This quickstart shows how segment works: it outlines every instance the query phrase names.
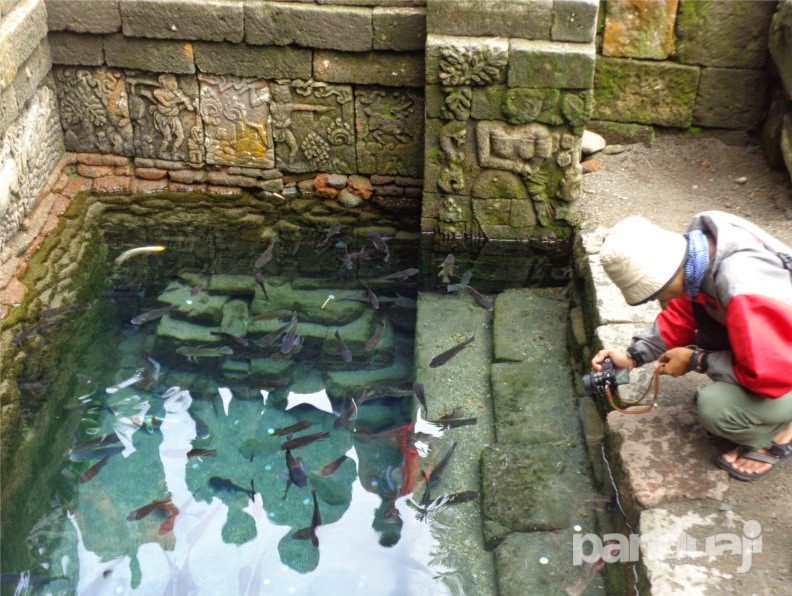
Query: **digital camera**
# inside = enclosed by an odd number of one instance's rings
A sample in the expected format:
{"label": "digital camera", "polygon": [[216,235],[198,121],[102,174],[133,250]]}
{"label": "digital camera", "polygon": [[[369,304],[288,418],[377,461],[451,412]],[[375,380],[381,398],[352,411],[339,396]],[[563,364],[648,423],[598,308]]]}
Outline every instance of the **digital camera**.
{"label": "digital camera", "polygon": [[610,389],[612,394],[618,385],[629,383],[629,370],[624,368],[618,368],[614,366],[613,361],[609,358],[605,358],[602,363],[602,371],[593,371],[582,376],[583,385],[588,393],[593,396],[606,396],[606,389]]}

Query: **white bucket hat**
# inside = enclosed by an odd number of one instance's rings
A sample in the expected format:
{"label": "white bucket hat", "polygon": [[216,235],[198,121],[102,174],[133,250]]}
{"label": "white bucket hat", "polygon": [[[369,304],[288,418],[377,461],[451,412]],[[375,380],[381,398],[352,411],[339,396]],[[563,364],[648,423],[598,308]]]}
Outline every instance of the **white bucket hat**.
{"label": "white bucket hat", "polygon": [[684,263],[687,255],[687,241],[682,234],[671,232],[659,227],[640,216],[631,216],[619,222],[610,230],[600,250],[600,262],[610,278],[620,289],[628,305],[638,305],[653,299],[666,288],[677,275]]}

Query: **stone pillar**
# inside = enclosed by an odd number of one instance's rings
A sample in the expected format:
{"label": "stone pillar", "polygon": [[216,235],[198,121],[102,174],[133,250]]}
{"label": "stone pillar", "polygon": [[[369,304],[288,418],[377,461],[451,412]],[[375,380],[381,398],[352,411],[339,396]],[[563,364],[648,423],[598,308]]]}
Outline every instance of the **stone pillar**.
{"label": "stone pillar", "polygon": [[484,3],[473,0],[427,0],[426,85],[426,111],[422,231],[453,237],[483,237],[491,239],[527,240],[548,237],[568,228],[571,216],[570,205],[581,193],[580,138],[591,113],[595,52],[594,40],[598,8],[598,0],[494,0]]}

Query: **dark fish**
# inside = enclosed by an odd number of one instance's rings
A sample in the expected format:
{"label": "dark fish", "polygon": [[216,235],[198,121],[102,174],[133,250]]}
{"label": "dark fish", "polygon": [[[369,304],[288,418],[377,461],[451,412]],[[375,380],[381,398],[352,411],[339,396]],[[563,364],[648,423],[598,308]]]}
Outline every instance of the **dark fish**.
{"label": "dark fish", "polygon": [[292,535],[293,538],[301,540],[310,538],[314,547],[319,547],[319,541],[315,531],[317,527],[322,524],[316,493],[313,489],[312,491],[312,495],[314,506],[311,524],[310,528],[304,528],[297,531]]}
{"label": "dark fish", "polygon": [[443,429],[450,429],[464,426],[477,424],[477,417],[469,417],[465,418],[457,417],[442,417],[436,421],[429,421]]}
{"label": "dark fish", "polygon": [[290,450],[306,446],[316,441],[328,438],[330,434],[329,432],[321,432],[290,439],[283,443],[280,447],[283,450]]}
{"label": "dark fish", "polygon": [[423,521],[430,514],[438,511],[448,506],[466,503],[474,500],[479,497],[479,493],[475,491],[464,491],[442,496],[441,496],[424,505],[418,507],[419,512],[416,516],[418,520]]}
{"label": "dark fish", "polygon": [[127,521],[135,521],[144,518],[156,510],[163,508],[168,504],[172,504],[171,497],[169,496],[162,499],[156,500],[144,506],[132,511],[127,517]]}
{"label": "dark fish", "polygon": [[364,287],[365,287],[369,304],[376,310],[378,310],[380,305],[379,300],[375,293],[371,289],[369,286],[364,283]]}
{"label": "dark fish", "polygon": [[211,488],[217,491],[236,492],[240,492],[246,494],[252,500],[254,500],[255,494],[255,490],[253,480],[251,480],[251,489],[246,489],[234,483],[230,479],[214,476],[210,478],[208,483]]}
{"label": "dark fish", "polygon": [[384,262],[387,263],[390,259],[389,247],[386,242],[392,238],[383,236],[376,232],[367,232],[367,237],[371,240],[373,245],[376,249],[384,254]]}
{"label": "dark fish", "polygon": [[275,245],[275,240],[272,240],[266,249],[258,258],[254,263],[254,269],[261,269],[272,260],[274,247]]}
{"label": "dark fish", "polygon": [[336,459],[331,462],[327,464],[321,469],[320,474],[322,476],[328,476],[332,474],[348,459],[348,455],[342,455]]}
{"label": "dark fish", "polygon": [[291,484],[294,484],[301,488],[307,487],[307,475],[301,458],[292,456],[291,451],[287,448],[285,455],[288,472],[288,476],[286,488],[283,497],[284,500],[287,496]]}
{"label": "dark fish", "polygon": [[377,329],[374,334],[367,342],[364,347],[366,352],[370,352],[374,350],[379,344],[383,338],[384,334],[387,324],[386,320],[382,320],[378,325]]}
{"label": "dark fish", "polygon": [[[584,593],[589,585],[597,575],[606,565],[604,558],[600,555],[593,562],[589,562],[584,566],[581,577],[575,583],[570,585],[565,588],[565,592],[570,596],[578,596]],[[618,554],[618,548],[609,546],[608,549],[609,554],[614,555]],[[616,548],[615,552],[611,549]]]}
{"label": "dark fish", "polygon": [[235,335],[220,331],[211,331],[210,334],[219,337],[228,342],[233,343],[241,347],[248,347],[248,341],[244,338]]}
{"label": "dark fish", "polygon": [[272,332],[264,336],[258,340],[254,342],[260,347],[268,347],[275,343],[286,331],[289,327],[291,323],[287,323]]}
{"label": "dark fish", "polygon": [[312,426],[312,422],[308,420],[302,420],[292,425],[274,430],[272,434],[274,436],[280,436],[287,435],[294,432],[298,432],[302,430],[306,429]]}
{"label": "dark fish", "polygon": [[105,298],[143,298],[145,295],[145,291],[141,289],[125,288],[114,288],[109,290],[102,292],[101,296]]}
{"label": "dark fish", "polygon": [[413,391],[416,397],[419,401],[423,408],[425,413],[428,413],[427,405],[426,400],[426,396],[423,384],[419,383],[414,383],[413,387]]}
{"label": "dark fish", "polygon": [[473,271],[471,270],[466,270],[463,274],[460,279],[460,284],[463,285],[469,285],[473,275]]}
{"label": "dark fish", "polygon": [[455,258],[453,254],[448,254],[447,256],[440,266],[439,269],[438,277],[441,277],[443,283],[450,284],[450,277],[454,274]]}
{"label": "dark fish", "polygon": [[164,307],[158,308],[142,313],[131,319],[130,323],[134,325],[141,325],[158,319],[176,308],[176,305],[169,305]]}
{"label": "dark fish", "polygon": [[19,346],[30,338],[36,335],[49,332],[55,329],[58,325],[60,321],[59,319],[44,319],[27,329],[22,331],[14,336],[12,340],[12,345]]}
{"label": "dark fish", "polygon": [[278,361],[279,360],[289,359],[300,352],[302,348],[304,342],[304,338],[300,336],[296,336],[294,343],[289,351],[285,352],[280,350],[270,355],[270,359]]}
{"label": "dark fish", "polygon": [[374,279],[378,281],[395,280],[403,280],[413,276],[419,273],[419,269],[415,268],[410,268],[399,271],[383,276]]}
{"label": "dark fish", "polygon": [[264,295],[265,299],[269,300],[269,299],[265,284],[265,278],[261,272],[256,272],[255,277],[254,275],[255,280],[261,289]]}
{"label": "dark fish", "polygon": [[84,483],[89,481],[96,476],[103,467],[109,462],[110,456],[108,455],[101,459],[82,474],[79,479],[79,483]]}
{"label": "dark fish", "polygon": [[195,448],[187,452],[187,458],[198,457],[213,457],[217,455],[216,449],[211,449]]}
{"label": "dark fish", "polygon": [[339,234],[341,230],[341,225],[338,223],[333,223],[325,232],[325,238],[316,246],[322,247],[328,244],[331,238]]}
{"label": "dark fish", "polygon": [[81,444],[73,448],[69,453],[69,460],[76,462],[102,459],[121,452],[124,448],[115,432],[101,437]]}
{"label": "dark fish", "polygon": [[424,506],[430,502],[431,497],[430,494],[431,488],[437,484],[442,476],[456,448],[456,441],[437,465],[432,470],[429,476],[422,472],[425,480],[425,490],[420,503]]}
{"label": "dark fish", "polygon": [[351,351],[347,345],[343,340],[340,335],[338,329],[336,329],[335,334],[336,339],[338,346],[339,352],[344,362],[348,363],[352,362],[352,355]]}
{"label": "dark fish", "polygon": [[334,428],[338,429],[344,427],[351,419],[353,415],[356,415],[358,408],[358,404],[353,398],[350,405],[338,416],[334,422]]}
{"label": "dark fish", "polygon": [[464,341],[434,357],[431,361],[429,365],[430,368],[438,367],[446,363],[463,349],[469,345],[475,340],[475,336],[472,336]]}
{"label": "dark fish", "polygon": [[354,266],[355,261],[360,260],[368,260],[368,254],[364,246],[360,251],[352,253],[348,253],[346,243],[339,243],[335,246],[344,248],[344,255],[340,259],[344,268],[351,270]]}
{"label": "dark fish", "polygon": [[298,321],[296,311],[292,313],[292,317],[286,332],[282,339],[280,352],[284,354],[290,354],[297,344],[299,337],[296,332]]}
{"label": "dark fish", "polygon": [[474,300],[478,305],[486,310],[491,312],[494,308],[492,300],[486,296],[483,295],[476,290],[471,286],[460,283],[461,284],[452,284],[448,285],[448,291],[451,292],[455,291],[460,288],[467,292]]}
{"label": "dark fish", "polygon": [[173,530],[176,516],[180,513],[179,508],[172,503],[167,503],[162,507],[166,514],[166,519],[162,522],[158,531],[159,535],[164,535]]}

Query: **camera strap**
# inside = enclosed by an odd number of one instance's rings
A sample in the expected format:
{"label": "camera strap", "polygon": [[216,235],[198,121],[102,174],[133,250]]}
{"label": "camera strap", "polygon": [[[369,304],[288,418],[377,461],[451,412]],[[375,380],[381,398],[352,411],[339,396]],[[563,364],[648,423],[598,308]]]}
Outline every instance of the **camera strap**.
{"label": "camera strap", "polygon": [[640,407],[631,407],[627,410],[616,405],[609,385],[605,387],[605,392],[608,403],[611,408],[623,414],[638,415],[648,413],[655,407],[659,393],[659,376],[660,368],[656,368],[654,372],[651,380],[641,397],[634,404],[640,404],[648,394],[650,389],[654,388],[652,401],[650,404]]}

